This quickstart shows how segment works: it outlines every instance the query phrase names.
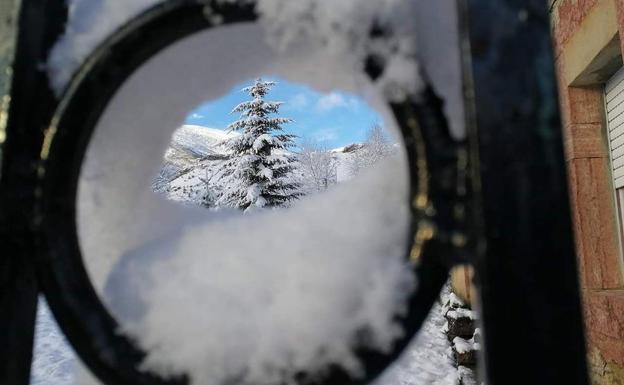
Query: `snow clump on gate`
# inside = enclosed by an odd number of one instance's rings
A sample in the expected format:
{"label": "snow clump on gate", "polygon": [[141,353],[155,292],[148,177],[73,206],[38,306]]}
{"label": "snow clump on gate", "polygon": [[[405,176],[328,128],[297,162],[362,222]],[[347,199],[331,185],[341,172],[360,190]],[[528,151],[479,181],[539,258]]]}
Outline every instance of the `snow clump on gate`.
{"label": "snow clump on gate", "polygon": [[[223,3],[255,3],[260,16],[259,22],[266,28],[270,44],[279,51],[303,41],[313,44],[320,53],[325,50],[337,53],[356,71],[362,72],[367,63],[384,69],[375,80],[389,101],[400,101],[410,95],[415,95],[422,85],[416,53],[416,31],[413,18],[418,0],[380,0],[376,1],[362,0],[214,0]],[[95,0],[70,0],[69,5],[69,19],[64,33],[53,48],[48,59],[47,66],[51,86],[58,96],[62,93],[75,72],[97,46],[122,25],[147,9],[163,2],[158,0],[139,0],[117,1]]]}

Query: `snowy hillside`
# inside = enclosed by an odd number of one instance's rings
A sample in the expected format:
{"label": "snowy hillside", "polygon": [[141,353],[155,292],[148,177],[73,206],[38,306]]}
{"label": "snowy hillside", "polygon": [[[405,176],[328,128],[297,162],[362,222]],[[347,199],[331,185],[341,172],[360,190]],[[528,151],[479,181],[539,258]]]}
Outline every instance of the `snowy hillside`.
{"label": "snowy hillside", "polygon": [[223,130],[200,126],[192,125],[185,125],[174,132],[172,139],[172,146],[165,155],[166,159],[175,163],[177,156],[185,153],[197,159],[208,157],[221,153],[223,150],[219,145],[221,142],[238,134],[231,132],[229,133]]}
{"label": "snowy hillside", "polygon": [[169,199],[184,202],[199,199],[206,191],[206,176],[227,157],[221,144],[225,140],[238,134],[228,133],[222,130],[194,125],[185,125],[174,132],[170,146],[166,152],[162,169],[153,185],[154,191],[165,194]]}
{"label": "snowy hillside", "polygon": [[[153,185],[154,191],[164,194],[168,199],[185,203],[201,203],[202,198],[208,195],[207,187],[211,184],[219,167],[228,157],[222,142],[239,134],[218,129],[193,125],[184,125],[174,132],[170,148],[166,152],[162,169]],[[363,149],[364,145],[356,143],[327,151],[335,163],[335,183],[350,179],[353,173],[352,164],[355,154]],[[292,152],[296,156],[300,155],[296,152]]]}

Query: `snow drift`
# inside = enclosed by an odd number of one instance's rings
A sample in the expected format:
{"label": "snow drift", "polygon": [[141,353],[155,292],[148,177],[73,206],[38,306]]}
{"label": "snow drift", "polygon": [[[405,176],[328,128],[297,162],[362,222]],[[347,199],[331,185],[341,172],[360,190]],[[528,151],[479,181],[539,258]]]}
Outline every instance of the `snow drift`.
{"label": "snow drift", "polygon": [[327,369],[330,364],[336,364],[356,375],[364,374],[353,348],[364,346],[388,351],[403,332],[393,318],[405,311],[405,300],[414,288],[413,273],[404,257],[409,218],[403,168],[397,159],[390,159],[350,181],[336,186],[327,192],[304,199],[289,209],[261,211],[243,215],[238,212],[212,213],[212,217],[189,225],[166,238],[145,245],[125,255],[110,275],[106,291],[114,311],[123,318],[123,330],[135,338],[149,354],[142,369],[151,369],[163,374],[190,373],[194,384],[220,384],[232,381],[260,384],[291,382],[297,372],[317,373]]}

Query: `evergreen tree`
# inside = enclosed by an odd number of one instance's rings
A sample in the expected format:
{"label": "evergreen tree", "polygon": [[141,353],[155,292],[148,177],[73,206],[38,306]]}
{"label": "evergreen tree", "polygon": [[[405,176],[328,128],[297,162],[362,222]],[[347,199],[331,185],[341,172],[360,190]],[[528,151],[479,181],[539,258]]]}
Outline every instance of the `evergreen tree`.
{"label": "evergreen tree", "polygon": [[242,90],[250,95],[253,99],[240,104],[233,109],[232,113],[240,113],[240,119],[229,125],[228,129],[241,133],[225,141],[224,144],[230,156],[224,163],[219,173],[218,185],[219,195],[215,202],[216,206],[238,208],[244,210],[261,207],[273,207],[286,206],[301,195],[293,172],[296,164],[296,157],[287,150],[293,146],[294,135],[284,134],[282,125],[291,122],[292,119],[270,116],[277,113],[282,103],[280,102],[265,101],[264,98],[275,83],[258,79],[255,84]]}

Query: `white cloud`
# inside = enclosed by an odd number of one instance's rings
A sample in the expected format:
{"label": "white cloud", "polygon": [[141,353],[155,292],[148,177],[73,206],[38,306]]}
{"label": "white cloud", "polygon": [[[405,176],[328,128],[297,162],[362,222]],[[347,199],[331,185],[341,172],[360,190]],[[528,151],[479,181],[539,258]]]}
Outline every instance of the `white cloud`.
{"label": "white cloud", "polygon": [[204,115],[198,114],[199,113],[194,113],[192,114],[191,114],[190,118],[193,119],[200,119],[204,118]]}
{"label": "white cloud", "polygon": [[318,130],[312,134],[312,138],[317,142],[324,142],[331,141],[337,139],[338,135],[337,134],[336,129],[326,128],[327,129],[322,129]]}
{"label": "white cloud", "polygon": [[347,108],[353,110],[357,108],[357,102],[354,98],[346,97],[339,93],[335,92],[330,93],[320,98],[316,104],[316,109],[321,112],[326,112],[338,108]]}
{"label": "white cloud", "polygon": [[298,93],[290,99],[286,106],[290,109],[293,110],[299,110],[303,109],[309,105],[309,101],[307,96],[306,95],[302,93]]}

